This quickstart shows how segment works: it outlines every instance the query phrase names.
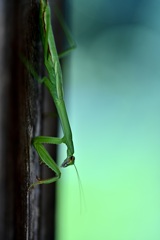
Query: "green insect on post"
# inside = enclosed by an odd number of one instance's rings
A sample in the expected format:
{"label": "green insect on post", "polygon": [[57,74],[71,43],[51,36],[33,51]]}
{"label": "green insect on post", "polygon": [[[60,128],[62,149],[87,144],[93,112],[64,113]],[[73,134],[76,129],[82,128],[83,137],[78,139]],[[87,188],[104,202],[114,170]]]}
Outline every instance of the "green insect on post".
{"label": "green insect on post", "polygon": [[56,49],[54,37],[51,24],[51,16],[49,4],[46,0],[40,0],[40,23],[41,39],[43,48],[44,56],[44,64],[47,71],[48,75],[47,77],[39,78],[37,74],[33,69],[28,66],[29,64],[24,61],[26,66],[34,77],[41,83],[45,85],[51,95],[57,110],[61,123],[64,136],[62,138],[43,136],[39,136],[32,139],[32,143],[38,154],[43,163],[47,165],[56,175],[53,178],[41,180],[37,180],[35,183],[31,184],[30,188],[32,188],[39,184],[47,184],[52,183],[56,181],[61,177],[61,173],[57,165],[52,158],[46,149],[43,144],[59,144],[64,143],[67,147],[67,157],[62,164],[61,167],[66,167],[70,165],[74,165],[75,157],[73,156],[74,152],[74,148],[72,139],[72,135],[71,128],[69,122],[64,100],[63,96],[62,73],[58,55]]}

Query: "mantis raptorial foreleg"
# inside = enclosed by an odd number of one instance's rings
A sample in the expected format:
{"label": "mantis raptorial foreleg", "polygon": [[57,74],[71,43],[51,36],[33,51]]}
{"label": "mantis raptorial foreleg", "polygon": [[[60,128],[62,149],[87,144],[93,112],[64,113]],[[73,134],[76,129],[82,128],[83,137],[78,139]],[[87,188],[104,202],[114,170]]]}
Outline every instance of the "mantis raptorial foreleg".
{"label": "mantis raptorial foreleg", "polygon": [[40,0],[40,23],[41,37],[44,55],[44,63],[47,73],[47,77],[40,78],[32,67],[27,61],[23,59],[24,62],[27,67],[32,75],[37,79],[39,83],[43,83],[46,87],[51,95],[56,107],[61,123],[64,136],[62,138],[43,136],[39,136],[32,139],[32,143],[39,156],[43,163],[47,165],[55,174],[53,178],[41,180],[39,178],[38,181],[30,185],[30,189],[36,185],[41,184],[48,184],[56,181],[61,177],[61,173],[57,165],[52,158],[44,146],[44,144],[59,144],[64,143],[67,147],[67,157],[64,161],[61,166],[66,167],[74,164],[75,158],[73,155],[74,153],[74,148],[72,138],[72,134],[64,101],[63,97],[62,74],[58,56],[56,48],[53,34],[52,30],[51,21],[50,8],[48,2],[45,0]]}

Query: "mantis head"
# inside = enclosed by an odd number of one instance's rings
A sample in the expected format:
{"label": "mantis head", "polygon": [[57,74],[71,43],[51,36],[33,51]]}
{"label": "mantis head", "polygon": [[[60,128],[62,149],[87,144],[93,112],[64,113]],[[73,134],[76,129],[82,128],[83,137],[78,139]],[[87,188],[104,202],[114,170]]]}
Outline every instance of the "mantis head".
{"label": "mantis head", "polygon": [[66,167],[71,166],[69,165],[74,165],[75,157],[73,156],[69,156],[71,157],[67,157],[61,165],[61,167],[65,168]]}

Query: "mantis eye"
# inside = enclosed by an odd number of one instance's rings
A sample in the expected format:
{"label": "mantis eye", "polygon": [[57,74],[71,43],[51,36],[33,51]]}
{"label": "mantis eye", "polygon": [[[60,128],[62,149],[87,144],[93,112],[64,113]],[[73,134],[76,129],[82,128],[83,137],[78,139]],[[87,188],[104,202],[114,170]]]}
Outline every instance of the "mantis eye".
{"label": "mantis eye", "polygon": [[61,167],[65,168],[66,167],[71,166],[69,165],[74,165],[75,157],[73,156],[69,156],[71,157],[67,157],[61,165]]}

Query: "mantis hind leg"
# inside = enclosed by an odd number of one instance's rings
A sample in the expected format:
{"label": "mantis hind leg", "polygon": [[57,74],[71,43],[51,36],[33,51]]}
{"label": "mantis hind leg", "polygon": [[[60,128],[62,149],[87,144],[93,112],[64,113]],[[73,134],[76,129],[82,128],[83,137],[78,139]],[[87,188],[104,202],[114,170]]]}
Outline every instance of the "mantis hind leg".
{"label": "mantis hind leg", "polygon": [[67,49],[65,49],[62,53],[61,51],[58,55],[59,59],[63,58],[64,57],[70,53],[70,51],[74,50],[76,47],[76,43],[73,38],[68,26],[67,25],[63,17],[61,11],[57,8],[59,7],[55,6],[54,11],[59,23],[60,23],[60,25],[66,37],[66,38],[68,45]]}
{"label": "mantis hind leg", "polygon": [[38,179],[37,182],[34,183],[30,185],[29,189],[33,188],[37,185],[42,184],[48,184],[52,183],[56,181],[61,177],[61,173],[57,165],[46,149],[43,145],[44,144],[59,144],[63,143],[63,138],[57,138],[51,137],[39,136],[32,139],[32,143],[40,158],[42,162],[46,164],[55,174],[56,175],[52,178],[41,180]]}

